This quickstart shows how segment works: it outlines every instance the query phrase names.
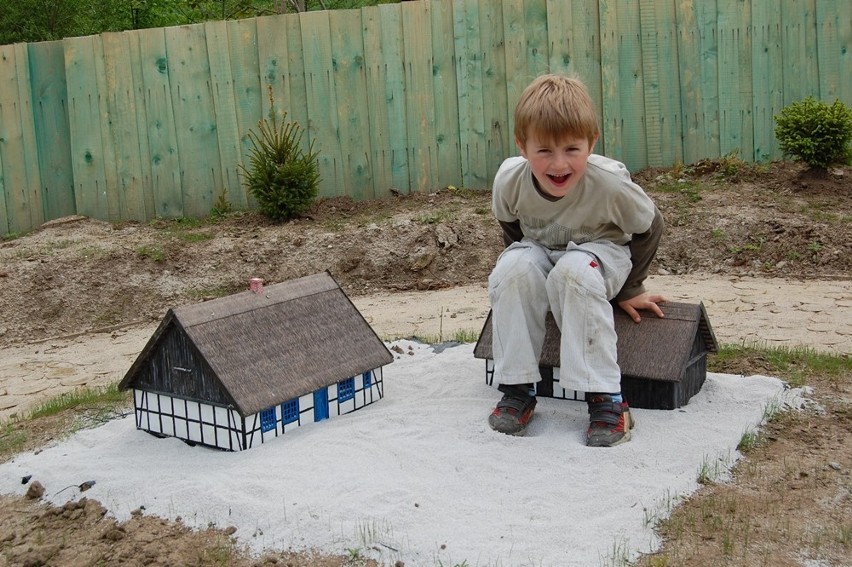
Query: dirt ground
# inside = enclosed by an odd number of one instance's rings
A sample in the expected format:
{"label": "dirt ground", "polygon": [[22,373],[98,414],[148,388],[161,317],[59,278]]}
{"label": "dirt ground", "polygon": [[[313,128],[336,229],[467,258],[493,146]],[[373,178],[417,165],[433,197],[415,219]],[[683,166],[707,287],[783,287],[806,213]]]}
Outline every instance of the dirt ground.
{"label": "dirt ground", "polygon": [[[80,217],[58,219],[29,234],[0,241],[0,348],[71,334],[161,319],[167,308],[244,290],[252,276],[273,283],[328,269],[350,296],[484,284],[502,245],[499,230],[490,214],[490,192],[445,187],[430,194],[397,195],[376,201],[356,202],[343,198],[320,200],[307,217],[279,225],[252,213],[233,213],[217,219],[111,224]],[[710,486],[679,507],[664,533],[669,540],[660,555],[645,558],[642,565],[844,565],[852,544],[852,466],[850,382],[812,377],[814,410],[781,419],[768,427],[767,442],[750,453],[730,484]],[[668,225],[652,272],[658,274],[718,274],[814,279],[852,279],[852,168],[840,168],[818,177],[789,162],[752,167],[732,159],[679,168],[638,172],[634,177],[656,201]],[[140,513],[124,524],[115,524],[96,501],[86,501],[52,509],[35,499],[2,497],[0,501],[0,565],[318,565],[323,567],[370,564],[361,557],[320,557],[271,550],[264,558],[251,557],[235,547],[227,530],[196,531]],[[17,428],[28,428],[28,449],[56,438],[68,415],[38,421],[6,424],[0,435],[14,435]],[[730,516],[763,505],[783,510],[774,520],[755,519],[747,535],[720,530]],[[746,374],[763,373],[766,362],[756,358],[741,367],[720,370]]]}

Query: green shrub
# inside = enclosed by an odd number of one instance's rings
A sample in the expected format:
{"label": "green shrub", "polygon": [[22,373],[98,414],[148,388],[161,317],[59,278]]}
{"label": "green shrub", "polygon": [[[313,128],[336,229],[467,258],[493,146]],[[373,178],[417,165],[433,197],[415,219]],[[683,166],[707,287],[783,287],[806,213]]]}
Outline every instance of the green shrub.
{"label": "green shrub", "polygon": [[808,97],[800,101],[786,106],[776,118],[775,134],[783,151],[811,167],[824,169],[833,164],[848,163],[850,159],[849,143],[852,138],[852,111],[838,99],[831,105]]}
{"label": "green shrub", "polygon": [[280,120],[275,116],[274,105],[270,111],[271,119],[262,119],[258,124],[258,132],[250,131],[249,136],[253,146],[250,152],[250,167],[241,167],[244,177],[244,184],[249,192],[257,199],[259,210],[264,214],[276,220],[286,220],[300,216],[312,206],[318,195],[319,176],[317,158],[318,152],[314,151],[312,142],[307,152],[301,150],[300,143],[303,131],[296,122],[286,122],[286,112]]}

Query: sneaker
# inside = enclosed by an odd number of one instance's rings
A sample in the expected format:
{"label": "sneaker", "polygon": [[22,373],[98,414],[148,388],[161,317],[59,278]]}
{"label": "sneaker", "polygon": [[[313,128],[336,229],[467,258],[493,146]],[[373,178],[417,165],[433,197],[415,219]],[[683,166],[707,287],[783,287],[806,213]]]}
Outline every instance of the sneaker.
{"label": "sneaker", "polygon": [[588,409],[590,416],[590,423],[587,433],[587,445],[591,447],[611,447],[629,441],[631,436],[630,431],[635,425],[626,402],[613,402],[611,395],[596,395],[588,398]]}
{"label": "sneaker", "polygon": [[494,430],[508,435],[521,436],[525,434],[526,428],[532,417],[537,401],[535,396],[503,394],[504,395],[488,418],[489,426]]}

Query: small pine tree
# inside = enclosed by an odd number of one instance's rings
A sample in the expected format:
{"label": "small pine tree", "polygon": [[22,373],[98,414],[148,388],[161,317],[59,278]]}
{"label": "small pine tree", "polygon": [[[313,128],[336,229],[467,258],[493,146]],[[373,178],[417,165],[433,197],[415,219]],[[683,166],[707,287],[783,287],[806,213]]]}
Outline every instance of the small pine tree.
{"label": "small pine tree", "polygon": [[834,164],[849,163],[851,154],[849,144],[852,139],[852,111],[837,99],[831,106],[810,96],[800,101],[787,105],[776,118],[775,135],[784,153],[804,162],[811,168],[825,169]]}
{"label": "small pine tree", "polygon": [[258,124],[258,131],[249,131],[252,147],[250,151],[250,167],[240,166],[247,190],[257,199],[259,211],[277,221],[287,220],[300,216],[314,204],[318,194],[319,177],[317,155],[312,142],[306,152],[302,150],[300,144],[303,132],[297,122],[286,122],[286,113],[278,120],[272,103],[270,111],[271,119],[262,119]]}

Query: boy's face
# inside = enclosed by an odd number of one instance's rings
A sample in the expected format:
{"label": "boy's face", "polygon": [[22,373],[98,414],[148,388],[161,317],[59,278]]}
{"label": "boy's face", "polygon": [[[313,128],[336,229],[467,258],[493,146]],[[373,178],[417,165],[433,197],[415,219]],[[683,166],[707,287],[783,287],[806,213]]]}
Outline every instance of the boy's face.
{"label": "boy's face", "polygon": [[534,176],[541,190],[548,195],[558,198],[563,197],[575,187],[585,173],[587,160],[593,150],[594,142],[590,143],[588,139],[568,137],[555,142],[540,140],[536,134],[529,134],[523,147],[516,139],[516,143],[522,155],[529,161]]}

